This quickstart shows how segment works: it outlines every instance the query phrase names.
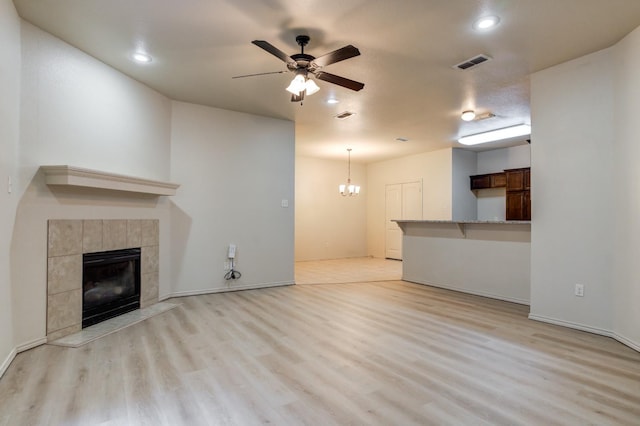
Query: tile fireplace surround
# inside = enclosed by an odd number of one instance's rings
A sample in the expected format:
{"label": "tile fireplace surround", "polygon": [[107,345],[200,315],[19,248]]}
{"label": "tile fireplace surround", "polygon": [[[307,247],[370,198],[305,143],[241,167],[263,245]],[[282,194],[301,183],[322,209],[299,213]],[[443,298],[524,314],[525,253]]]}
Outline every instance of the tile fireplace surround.
{"label": "tile fireplace surround", "polygon": [[52,341],[81,330],[82,316],[82,274],[83,254],[87,253],[141,247],[140,267],[141,273],[141,308],[158,303],[159,283],[159,221],[154,219],[148,220],[137,220],[48,220],[47,298],[47,340]]}

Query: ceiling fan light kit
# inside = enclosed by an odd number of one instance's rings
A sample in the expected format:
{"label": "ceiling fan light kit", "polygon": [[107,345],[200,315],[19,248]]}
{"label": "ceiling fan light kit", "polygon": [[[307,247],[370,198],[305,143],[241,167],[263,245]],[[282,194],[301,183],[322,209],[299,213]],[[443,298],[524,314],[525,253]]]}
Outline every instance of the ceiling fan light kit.
{"label": "ceiling fan light kit", "polygon": [[[349,45],[324,55],[317,58],[311,55],[304,53],[304,48],[310,40],[310,37],[306,35],[299,35],[295,38],[297,43],[301,48],[301,52],[290,56],[280,50],[266,41],[262,40],[253,40],[252,43],[286,63],[287,69],[297,74],[286,89],[286,90],[292,94],[291,100],[295,102],[304,99],[305,95],[311,95],[320,90],[319,86],[308,76],[312,74],[315,78],[359,92],[365,84],[320,70],[325,66],[351,58],[360,55],[359,51],[356,47]],[[249,77],[257,75],[270,74],[270,73],[255,74],[233,77],[236,78]]]}

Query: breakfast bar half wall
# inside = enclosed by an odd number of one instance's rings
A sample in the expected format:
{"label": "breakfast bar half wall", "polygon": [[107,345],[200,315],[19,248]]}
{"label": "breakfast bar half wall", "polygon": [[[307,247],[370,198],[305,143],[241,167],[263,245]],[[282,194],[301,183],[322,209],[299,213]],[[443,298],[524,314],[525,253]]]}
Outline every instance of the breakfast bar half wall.
{"label": "breakfast bar half wall", "polygon": [[439,221],[417,220],[396,220],[403,232],[403,280],[528,305],[530,301],[531,239],[531,225],[529,221]]}

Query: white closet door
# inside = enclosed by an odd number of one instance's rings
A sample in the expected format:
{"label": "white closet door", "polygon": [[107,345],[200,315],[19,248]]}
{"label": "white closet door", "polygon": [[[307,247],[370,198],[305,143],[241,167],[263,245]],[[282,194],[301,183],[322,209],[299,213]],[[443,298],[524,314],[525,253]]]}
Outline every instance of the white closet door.
{"label": "white closet door", "polygon": [[402,232],[398,225],[391,220],[403,219],[404,220],[422,220],[422,214],[423,210],[422,201],[422,181],[386,185],[385,230],[385,257],[392,259],[402,260]]}
{"label": "white closet door", "polygon": [[385,245],[385,257],[392,259],[402,259],[402,231],[393,220],[402,219],[402,184],[393,184],[391,185],[386,185],[385,227],[386,232]]}

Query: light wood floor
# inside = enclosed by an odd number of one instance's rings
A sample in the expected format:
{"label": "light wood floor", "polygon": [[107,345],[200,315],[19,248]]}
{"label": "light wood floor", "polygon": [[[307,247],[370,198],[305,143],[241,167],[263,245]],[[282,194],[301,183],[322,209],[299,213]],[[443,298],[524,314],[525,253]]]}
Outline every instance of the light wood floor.
{"label": "light wood floor", "polygon": [[402,261],[368,257],[358,258],[339,259],[316,261],[306,261],[296,262],[295,267],[295,280],[296,284],[323,284],[367,282],[400,280],[402,277]]}
{"label": "light wood floor", "polygon": [[305,285],[171,299],[183,305],[77,349],[45,345],[19,354],[0,382],[0,425],[65,425],[122,424],[177,425],[260,424],[295,425],[368,424],[393,425],[426,424],[478,425],[490,424],[567,425],[640,424],[640,354],[608,338],[527,320],[528,307],[397,281],[343,284]]}

